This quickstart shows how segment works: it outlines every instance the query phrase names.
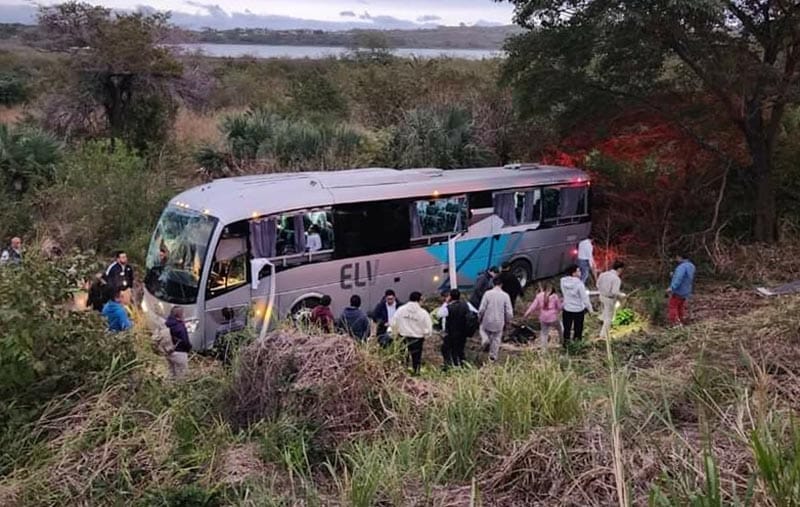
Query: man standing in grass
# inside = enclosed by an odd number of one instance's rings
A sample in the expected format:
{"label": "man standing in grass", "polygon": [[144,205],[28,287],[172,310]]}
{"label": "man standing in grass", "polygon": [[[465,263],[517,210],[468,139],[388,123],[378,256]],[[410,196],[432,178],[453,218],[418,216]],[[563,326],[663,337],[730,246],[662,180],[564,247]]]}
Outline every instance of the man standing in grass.
{"label": "man standing in grass", "polygon": [[499,276],[494,279],[494,288],[484,294],[479,309],[480,327],[483,347],[489,346],[489,359],[493,362],[497,360],[499,350],[504,330],[511,321],[513,317],[513,308],[510,296],[503,289],[503,279]]}
{"label": "man standing in grass", "polygon": [[686,255],[680,254],[675,257],[678,264],[673,274],[671,282],[667,292],[669,296],[668,309],[668,318],[671,325],[678,326],[682,326],[685,322],[685,311],[686,301],[692,296],[696,268]]}
{"label": "man standing in grass", "polygon": [[415,291],[410,294],[409,302],[397,309],[390,321],[391,330],[405,341],[411,361],[413,373],[419,375],[423,349],[424,339],[433,334],[433,326],[430,314],[420,305],[421,293]]}
{"label": "man standing in grass", "polygon": [[625,297],[625,294],[621,292],[621,280],[620,276],[624,267],[624,263],[618,260],[612,264],[612,269],[601,274],[597,279],[597,287],[602,308],[602,314],[601,316],[603,323],[600,334],[601,338],[605,339],[609,339],[618,300]]}

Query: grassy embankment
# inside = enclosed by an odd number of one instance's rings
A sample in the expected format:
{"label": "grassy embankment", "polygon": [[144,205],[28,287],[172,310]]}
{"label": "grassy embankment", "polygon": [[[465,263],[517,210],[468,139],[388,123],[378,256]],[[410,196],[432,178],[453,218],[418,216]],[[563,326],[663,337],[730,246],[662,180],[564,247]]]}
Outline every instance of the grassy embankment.
{"label": "grassy embankment", "polygon": [[[502,364],[442,373],[432,364],[418,380],[407,376],[400,365],[400,351],[386,354],[339,337],[308,337],[288,330],[246,349],[230,369],[195,357],[191,379],[179,385],[166,382],[162,362],[148,350],[143,334],[134,335],[138,360],[109,374],[101,390],[89,397],[57,399],[20,439],[12,467],[0,482],[4,505],[74,505],[77,497],[85,504],[192,505],[617,505],[620,490],[632,505],[795,505],[799,491],[797,408],[798,321],[799,297],[759,300],[750,290],[709,282],[702,284],[693,309],[695,324],[673,331],[645,322],[659,299],[656,289],[643,290],[628,303],[639,320],[618,332],[608,348],[603,342],[589,342],[569,356],[508,345]],[[425,358],[430,363],[436,362],[435,341],[430,340]],[[590,336],[598,330],[592,320]]]}

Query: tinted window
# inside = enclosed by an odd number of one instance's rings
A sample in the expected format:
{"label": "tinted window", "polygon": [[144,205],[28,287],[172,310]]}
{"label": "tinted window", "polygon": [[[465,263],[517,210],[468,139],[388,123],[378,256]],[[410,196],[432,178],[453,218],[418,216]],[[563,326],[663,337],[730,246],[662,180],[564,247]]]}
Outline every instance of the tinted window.
{"label": "tinted window", "polygon": [[407,249],[409,248],[410,231],[409,226],[409,201],[386,201],[382,202],[345,204],[334,208],[334,231],[336,239],[334,256],[339,259]]}
{"label": "tinted window", "polygon": [[487,191],[485,192],[478,192],[469,194],[469,207],[472,209],[476,209],[493,208],[493,197],[491,191]]}

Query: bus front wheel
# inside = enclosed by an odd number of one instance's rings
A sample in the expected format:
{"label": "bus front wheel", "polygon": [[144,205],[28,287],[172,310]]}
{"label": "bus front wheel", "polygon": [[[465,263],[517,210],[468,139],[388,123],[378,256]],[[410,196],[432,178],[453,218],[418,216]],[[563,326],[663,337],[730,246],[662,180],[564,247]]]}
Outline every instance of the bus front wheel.
{"label": "bus front wheel", "polygon": [[532,281],[532,271],[530,263],[528,261],[521,259],[513,261],[510,267],[511,272],[519,281],[521,286],[524,288]]}
{"label": "bus front wheel", "polygon": [[295,325],[302,328],[310,326],[311,313],[314,307],[316,307],[320,302],[320,298],[316,297],[308,297],[295,304],[291,311],[291,318]]}

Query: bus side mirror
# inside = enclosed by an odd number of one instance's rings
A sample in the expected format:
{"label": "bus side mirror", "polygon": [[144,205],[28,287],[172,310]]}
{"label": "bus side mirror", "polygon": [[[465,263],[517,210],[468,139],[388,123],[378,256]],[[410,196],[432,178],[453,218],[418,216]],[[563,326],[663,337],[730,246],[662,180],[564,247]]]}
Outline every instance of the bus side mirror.
{"label": "bus side mirror", "polygon": [[260,280],[260,273],[263,267],[267,266],[271,266],[273,268],[270,275],[274,275],[274,266],[268,259],[264,258],[255,258],[250,260],[251,270],[251,286],[252,290],[257,290],[259,286]]}

